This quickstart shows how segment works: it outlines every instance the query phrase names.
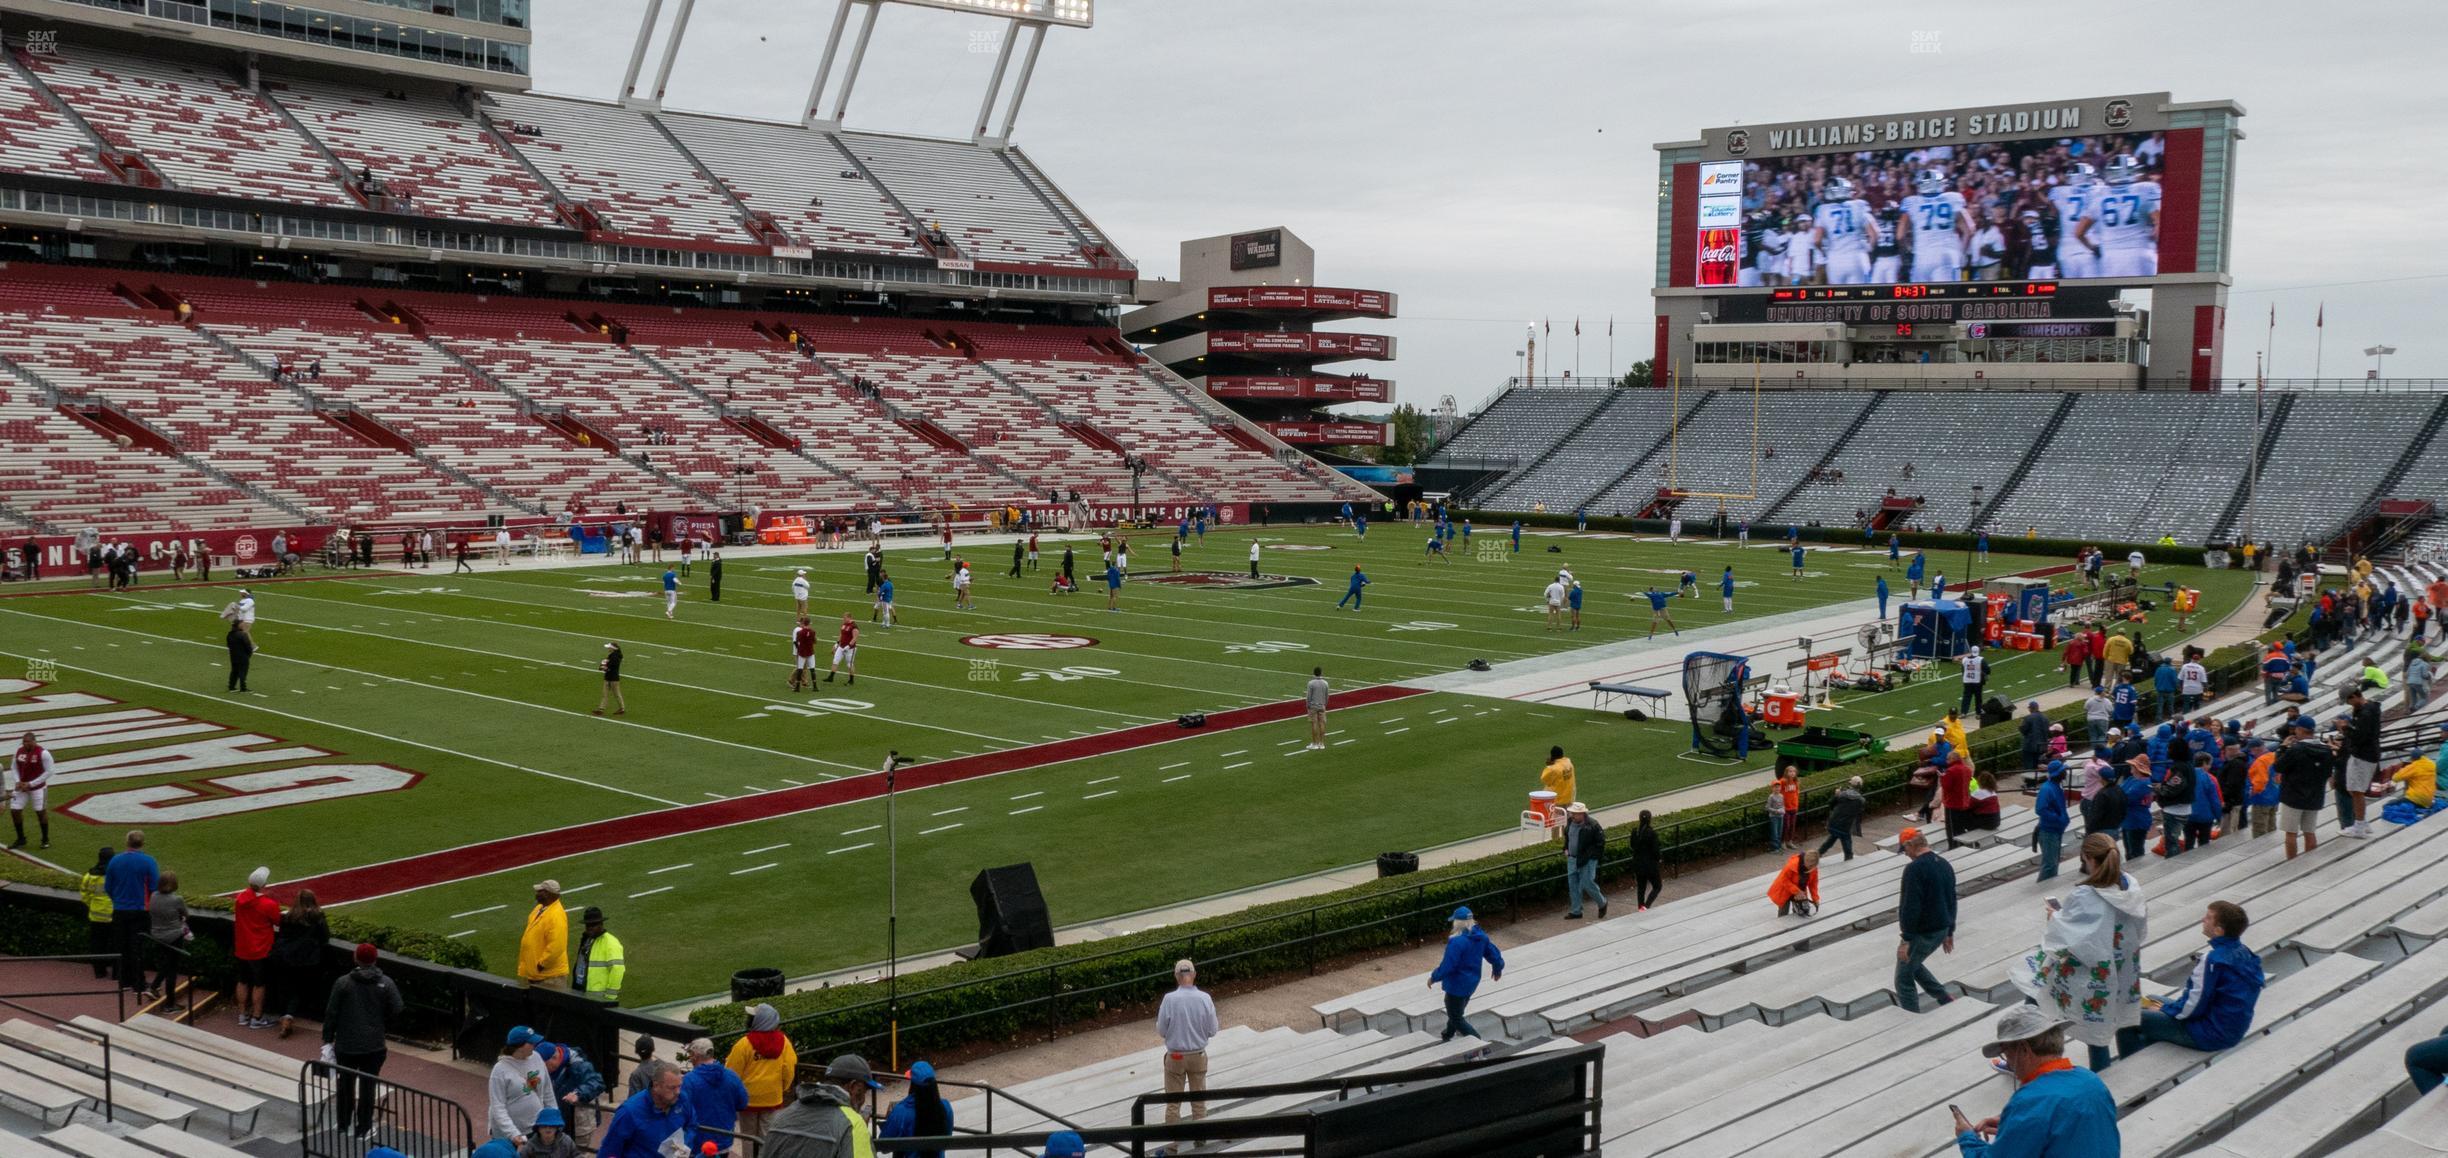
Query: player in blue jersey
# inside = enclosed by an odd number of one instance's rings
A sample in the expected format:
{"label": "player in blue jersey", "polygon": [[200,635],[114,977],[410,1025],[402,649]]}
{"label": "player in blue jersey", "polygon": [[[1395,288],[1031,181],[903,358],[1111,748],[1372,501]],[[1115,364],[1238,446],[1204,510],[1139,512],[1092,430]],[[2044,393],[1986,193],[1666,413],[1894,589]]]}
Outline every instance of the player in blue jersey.
{"label": "player in blue jersey", "polygon": [[1723,571],[1719,582],[1723,611],[1729,613],[1733,610],[1733,597],[1735,586],[1735,581],[1732,568],[1728,565]]}
{"label": "player in blue jersey", "polygon": [[1650,606],[1652,613],[1648,636],[1653,639],[1658,626],[1662,623],[1670,629],[1675,635],[1679,636],[1679,628],[1674,622],[1668,609],[1668,601],[1673,598],[1673,594],[1651,586],[1643,594]]}

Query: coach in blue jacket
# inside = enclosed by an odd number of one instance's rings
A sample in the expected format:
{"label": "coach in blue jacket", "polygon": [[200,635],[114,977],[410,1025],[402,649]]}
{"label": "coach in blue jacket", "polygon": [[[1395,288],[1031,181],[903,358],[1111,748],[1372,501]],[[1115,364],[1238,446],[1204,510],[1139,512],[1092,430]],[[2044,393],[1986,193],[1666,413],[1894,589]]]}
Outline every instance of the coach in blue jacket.
{"label": "coach in blue jacket", "polygon": [[1501,953],[1476,922],[1470,909],[1466,906],[1455,909],[1451,919],[1451,931],[1442,960],[1432,973],[1428,984],[1443,987],[1448,1021],[1440,1040],[1450,1041],[1457,1033],[1473,1037],[1481,1036],[1467,1021],[1465,1010],[1469,999],[1480,983],[1482,961],[1491,966],[1493,978],[1501,979],[1505,966]]}
{"label": "coach in blue jacket", "polygon": [[2258,999],[2265,982],[2260,958],[2239,940],[2249,923],[2243,908],[2229,901],[2212,901],[2201,923],[2210,945],[2198,955],[2183,991],[2174,999],[2156,1004],[2146,999],[2139,1026],[2118,1031],[2120,1057],[2127,1057],[2154,1042],[2168,1042],[2209,1053],[2233,1047],[2250,1031]]}

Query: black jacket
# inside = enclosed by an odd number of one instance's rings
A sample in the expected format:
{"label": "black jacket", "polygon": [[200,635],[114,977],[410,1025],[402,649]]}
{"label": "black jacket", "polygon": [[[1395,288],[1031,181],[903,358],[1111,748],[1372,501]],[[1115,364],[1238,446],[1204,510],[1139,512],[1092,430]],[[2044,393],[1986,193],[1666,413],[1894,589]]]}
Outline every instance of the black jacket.
{"label": "black jacket", "polygon": [[2121,828],[2129,805],[2118,782],[2112,778],[2105,780],[2100,790],[2085,798],[2081,804],[2086,831],[2117,833]]}
{"label": "black jacket", "polygon": [[2049,730],[2053,722],[2045,714],[2037,712],[2027,712],[2022,718],[2019,726],[2024,750],[2028,752],[2047,749],[2050,734]]}
{"label": "black jacket", "polygon": [[1628,844],[1632,863],[1636,870],[1655,872],[1662,867],[1661,843],[1654,827],[1635,827],[1631,833]]}
{"label": "black jacket", "polygon": [[1862,794],[1849,786],[1837,790],[1830,808],[1828,820],[1828,830],[1831,834],[1858,833],[1865,806],[1865,800]]}
{"label": "black jacket", "polygon": [[322,1040],[340,1054],[366,1054],[386,1049],[387,1020],[403,1011],[404,1001],[395,984],[375,966],[359,966],[332,985],[323,1024]]}
{"label": "black jacket", "polygon": [[1567,824],[1565,835],[1569,858],[1576,864],[1597,862],[1601,859],[1606,838],[1605,830],[1593,815],[1588,817],[1576,824]]}
{"label": "black jacket", "polygon": [[2346,754],[2352,758],[2378,763],[2381,752],[2380,733],[2382,712],[2378,702],[2367,697],[2363,703],[2354,708],[2346,732]]}
{"label": "black jacket", "polygon": [[1898,921],[1899,931],[1906,935],[1943,934],[1952,937],[1956,925],[1957,899],[1956,877],[1950,861],[1933,851],[1926,851],[1912,859],[1903,872]]}
{"label": "black jacket", "polygon": [[2284,747],[2273,762],[2272,771],[2281,780],[2281,807],[2317,810],[2327,803],[2329,774],[2329,750],[2317,741],[2299,740]]}

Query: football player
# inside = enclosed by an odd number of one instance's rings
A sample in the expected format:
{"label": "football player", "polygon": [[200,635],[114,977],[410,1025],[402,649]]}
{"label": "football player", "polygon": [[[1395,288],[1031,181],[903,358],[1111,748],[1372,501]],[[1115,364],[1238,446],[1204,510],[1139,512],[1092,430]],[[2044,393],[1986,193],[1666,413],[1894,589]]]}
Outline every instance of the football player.
{"label": "football player", "polygon": [[1821,204],[1814,210],[1812,239],[1825,257],[1826,280],[1833,284],[1861,284],[1871,277],[1871,248],[1879,239],[1879,229],[1867,201],[1861,198],[1851,179],[1836,176],[1823,188]]}
{"label": "football player", "polygon": [[1911,282],[1919,283],[1962,280],[1966,247],[1971,235],[1971,224],[1963,196],[1950,187],[1945,170],[1931,166],[1915,174],[1914,193],[1903,199],[1902,210],[1912,229],[1912,251]]}
{"label": "football player", "polygon": [[2130,154],[2120,154],[2107,164],[2104,174],[2106,191],[2086,209],[2086,216],[2077,223],[2076,234],[2079,241],[2096,246],[2100,255],[2099,277],[2155,276],[2157,264],[2157,228],[2161,196],[2159,183],[2145,179],[2143,165]]}
{"label": "football player", "polygon": [[2088,163],[2076,163],[2069,168],[2061,182],[2047,192],[2048,200],[2056,213],[2059,231],[2054,252],[2057,262],[2058,276],[2066,278],[2088,278],[2097,276],[2098,251],[2096,242],[2084,242],[2075,236],[2079,223],[2102,192],[2095,167]]}

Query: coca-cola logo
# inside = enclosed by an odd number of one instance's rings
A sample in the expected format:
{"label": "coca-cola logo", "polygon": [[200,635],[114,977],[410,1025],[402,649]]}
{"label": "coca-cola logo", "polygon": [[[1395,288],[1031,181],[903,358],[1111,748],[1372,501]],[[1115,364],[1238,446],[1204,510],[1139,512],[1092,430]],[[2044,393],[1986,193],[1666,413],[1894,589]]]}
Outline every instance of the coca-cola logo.
{"label": "coca-cola logo", "polygon": [[1729,244],[1704,249],[1699,257],[1702,262],[1733,262],[1739,259],[1737,246]]}
{"label": "coca-cola logo", "polygon": [[1736,284],[1740,252],[1739,245],[1740,229],[1733,227],[1714,227],[1700,230],[1696,276],[1696,284],[1702,286],[1728,286]]}

